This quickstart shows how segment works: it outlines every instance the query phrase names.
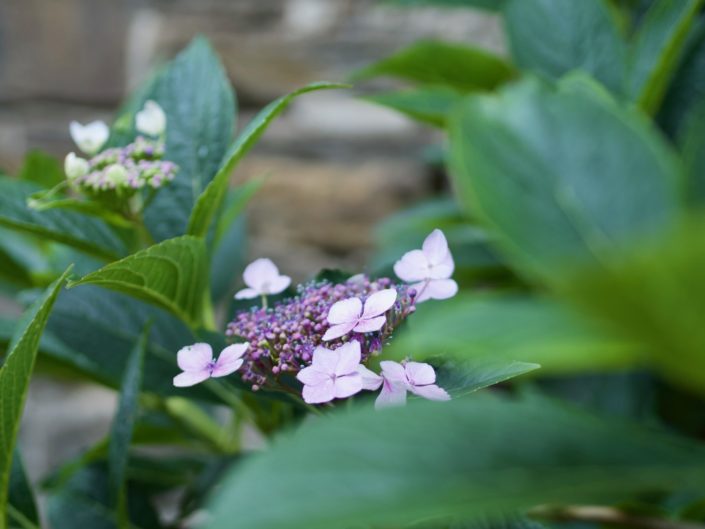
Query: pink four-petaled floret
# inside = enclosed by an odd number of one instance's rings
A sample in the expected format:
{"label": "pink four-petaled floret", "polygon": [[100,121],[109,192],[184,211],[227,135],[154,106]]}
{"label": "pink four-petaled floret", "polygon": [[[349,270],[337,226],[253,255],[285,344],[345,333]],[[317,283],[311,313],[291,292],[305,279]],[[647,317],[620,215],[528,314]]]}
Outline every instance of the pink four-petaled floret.
{"label": "pink four-petaled floret", "polygon": [[181,387],[192,386],[206,380],[211,377],[221,377],[229,375],[241,367],[243,363],[242,357],[250,345],[246,343],[233,344],[223,349],[217,360],[214,359],[211,346],[206,343],[197,343],[180,349],[177,354],[177,364],[183,372],[173,378],[174,386]]}
{"label": "pink four-petaled floret", "polygon": [[384,314],[394,305],[397,297],[397,291],[392,288],[379,291],[369,296],[364,303],[358,298],[351,298],[340,301],[332,305],[326,318],[331,325],[322,338],[325,342],[344,336],[352,331],[360,333],[366,333],[380,330],[384,325],[386,321]]}
{"label": "pink four-petaled floret", "polygon": [[358,370],[362,367],[360,344],[356,341],[351,341],[334,350],[330,350],[320,346],[314,350],[311,365],[301,370],[297,375],[297,379],[304,384],[302,395],[305,402],[311,404],[319,404],[352,396],[363,389],[363,378]]}

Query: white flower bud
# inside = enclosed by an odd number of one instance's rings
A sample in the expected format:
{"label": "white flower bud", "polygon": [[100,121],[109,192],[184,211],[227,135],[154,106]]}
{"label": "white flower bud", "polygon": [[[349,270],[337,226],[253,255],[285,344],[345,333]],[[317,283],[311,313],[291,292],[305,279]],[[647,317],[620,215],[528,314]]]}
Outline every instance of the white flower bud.
{"label": "white flower bud", "polygon": [[143,109],[136,114],[136,129],[141,133],[153,136],[161,136],[166,131],[166,115],[160,105],[151,99],[145,102]]}
{"label": "white flower bud", "polygon": [[101,121],[95,121],[85,125],[72,121],[70,124],[70,133],[73,140],[80,149],[87,154],[93,155],[98,152],[108,139],[110,131],[107,125]]}
{"label": "white flower bud", "polygon": [[123,166],[119,164],[111,164],[105,171],[105,181],[112,184],[116,187],[126,183],[128,178],[128,174],[127,169]]}
{"label": "white flower bud", "polygon": [[64,163],[64,170],[66,175],[69,180],[73,180],[86,175],[89,171],[89,164],[87,160],[77,156],[74,152],[70,152],[66,157]]}

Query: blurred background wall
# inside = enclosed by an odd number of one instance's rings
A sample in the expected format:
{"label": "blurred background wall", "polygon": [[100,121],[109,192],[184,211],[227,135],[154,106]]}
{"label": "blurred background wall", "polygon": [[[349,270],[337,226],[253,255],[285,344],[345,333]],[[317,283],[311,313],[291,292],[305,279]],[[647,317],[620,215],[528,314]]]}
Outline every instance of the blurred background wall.
{"label": "blurred background wall", "polygon": [[[68,133],[69,121],[109,120],[123,97],[163,61],[170,59],[198,33],[207,35],[222,58],[237,92],[240,108],[240,128],[260,107],[289,90],[316,80],[344,81],[352,71],[422,37],[470,41],[500,53],[504,47],[497,21],[491,16],[465,10],[402,9],[371,0],[0,0],[0,168],[13,173],[20,165],[25,152],[36,147],[61,158],[73,148]],[[267,173],[267,184],[250,206],[249,256],[270,256],[289,274],[301,280],[323,267],[360,268],[370,251],[372,227],[383,217],[438,190],[440,177],[424,160],[424,148],[439,137],[395,114],[357,99],[360,88],[348,91],[325,91],[298,99],[287,114],[278,120],[233,176],[234,182]],[[37,377],[33,383],[22,432],[30,473],[36,476],[104,434],[113,411],[113,394],[96,388],[68,386]]]}

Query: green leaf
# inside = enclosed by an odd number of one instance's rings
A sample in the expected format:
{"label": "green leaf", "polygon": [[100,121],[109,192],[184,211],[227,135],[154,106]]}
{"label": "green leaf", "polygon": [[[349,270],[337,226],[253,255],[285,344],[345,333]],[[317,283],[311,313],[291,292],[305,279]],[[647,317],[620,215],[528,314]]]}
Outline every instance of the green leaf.
{"label": "green leaf", "polygon": [[228,191],[223,210],[218,219],[214,235],[213,244],[216,248],[222,244],[235,223],[253,197],[263,187],[265,179],[255,179]]}
{"label": "green leaf", "polygon": [[540,368],[539,364],[491,358],[473,358],[459,362],[452,359],[443,359],[438,361],[430,360],[436,368],[437,378],[437,384],[450,393],[454,399],[477,391],[496,384],[502,383]]}
{"label": "green leaf", "polygon": [[[309,423],[275,442],[268,451],[253,457],[232,471],[214,497],[209,529],[229,528],[235,519],[243,529],[317,529],[363,525],[402,526],[421,521],[442,523],[452,517],[465,519],[499,517],[505,511],[543,503],[586,503],[643,492],[693,488],[697,490],[705,485],[705,450],[701,444],[617,421],[605,420],[538,398],[513,401],[482,395],[441,403],[419,402],[400,409],[376,411],[368,407],[348,413],[339,413]],[[252,508],[266,497],[278,499],[263,508]]]}
{"label": "green leaf", "polygon": [[69,273],[68,269],[63,275],[48,287],[42,296],[23,317],[23,325],[12,342],[4,363],[0,369],[0,528],[5,529],[7,525],[7,504],[12,464],[12,457],[28,387],[35,361],[41,335],[54,302]]}
{"label": "green leaf", "polygon": [[19,449],[16,448],[12,460],[12,465],[10,477],[8,504],[8,515],[10,527],[16,526],[23,529],[40,528],[39,517],[33,490],[26,475]]}
{"label": "green leaf", "polygon": [[167,125],[165,157],[180,167],[175,179],[157,193],[154,199],[145,212],[145,221],[153,237],[157,240],[168,239],[185,233],[187,222],[195,201],[217,172],[233,134],[236,110],[233,91],[225,71],[214,51],[204,38],[198,37],[151,81],[150,89],[145,98],[154,100],[161,105],[167,116]]}
{"label": "green leaf", "polygon": [[110,264],[69,284],[69,289],[81,285],[93,284],[128,294],[165,308],[186,322],[195,325],[199,323],[204,292],[207,288],[208,273],[205,243],[200,239],[189,235],[170,239]]}
{"label": "green leaf", "polygon": [[130,354],[126,368],[124,372],[117,412],[112,424],[108,452],[108,482],[110,502],[116,512],[119,528],[124,529],[130,528],[127,500],[126,474],[129,457],[129,450],[139,403],[139,397],[142,384],[143,373],[149,327],[149,322],[144,332]]}
{"label": "green leaf", "polygon": [[39,150],[31,150],[26,155],[18,176],[22,180],[36,183],[45,188],[52,187],[65,180],[64,172],[62,167],[58,160],[51,156]]}
{"label": "green leaf", "polygon": [[687,191],[686,195],[689,203],[701,207],[705,204],[705,100],[691,109],[691,113],[684,124],[682,137],[680,140],[683,160],[687,177]]}
{"label": "green leaf", "polygon": [[461,100],[461,93],[449,87],[423,87],[416,89],[411,89],[364,96],[365,100],[396,110],[416,120],[440,127],[444,127],[450,110]]}
{"label": "green leaf", "polygon": [[630,54],[627,84],[627,92],[646,112],[653,113],[658,109],[679,63],[696,17],[703,4],[703,0],[658,0],[650,8],[634,39]]}
{"label": "green leaf", "polygon": [[459,197],[466,207],[487,223],[498,244],[520,273],[556,282],[563,269],[579,264],[603,262],[615,249],[661,232],[673,225],[681,212],[682,168],[667,144],[641,115],[620,107],[587,81],[575,77],[552,89],[534,80],[515,85],[498,96],[470,96],[450,119],[451,167]]}
{"label": "green leaf", "polygon": [[25,235],[21,235],[4,228],[0,228],[0,261],[2,265],[0,269],[0,277],[18,285],[25,287],[32,286],[34,282],[33,276],[38,273],[45,272],[48,267],[48,262],[37,247],[36,243]]}
{"label": "green leaf", "polygon": [[626,46],[604,0],[506,0],[504,7],[504,16],[511,54],[518,66],[556,79],[573,70],[580,69],[590,74],[615,93],[622,93],[626,59]]}
{"label": "green leaf", "polygon": [[492,90],[514,78],[516,74],[512,66],[499,57],[487,51],[458,44],[435,41],[421,41],[399,51],[394,54],[355,73],[352,79],[359,80],[383,76],[393,77],[425,85],[445,86],[461,92],[470,92],[480,90]]}
{"label": "green leaf", "polygon": [[37,235],[43,238],[66,244],[90,254],[103,258],[114,259],[126,253],[125,243],[102,221],[76,212],[52,210],[39,212],[28,207],[27,202],[34,193],[41,189],[30,183],[16,181],[0,176],[0,225],[16,230]]}
{"label": "green leaf", "polygon": [[222,206],[228,187],[228,182],[231,174],[239,162],[255,144],[266,130],[269,125],[297,96],[320,89],[344,88],[348,85],[321,82],[308,85],[274,101],[261,110],[248,124],[229,149],[216,175],[205,190],[198,198],[188,222],[187,234],[203,237],[207,234],[209,228],[216,214]]}
{"label": "green leaf", "polygon": [[701,221],[688,224],[670,236],[624,256],[607,269],[587,270],[577,275],[565,285],[565,293],[596,316],[608,320],[619,327],[625,335],[641,344],[647,351],[650,362],[672,381],[702,395],[705,385],[705,328],[702,324],[702,316],[705,312],[705,246],[703,242],[705,235],[705,224]]}
{"label": "green leaf", "polygon": [[636,348],[632,342],[613,336],[609,328],[567,307],[548,299],[517,296],[497,295],[462,294],[441,303],[425,303],[418,307],[405,332],[399,334],[386,350],[386,354],[399,358],[410,356],[416,359],[425,359],[440,355],[461,360],[478,360],[517,361],[540,364],[544,373],[558,373],[590,371],[630,367],[640,361]]}

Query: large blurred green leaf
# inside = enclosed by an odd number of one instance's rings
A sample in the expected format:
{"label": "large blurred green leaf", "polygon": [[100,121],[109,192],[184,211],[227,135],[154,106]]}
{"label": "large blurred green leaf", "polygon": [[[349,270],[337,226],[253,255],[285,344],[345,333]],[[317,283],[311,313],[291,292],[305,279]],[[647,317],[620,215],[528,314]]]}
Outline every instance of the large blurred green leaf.
{"label": "large blurred green leaf", "polygon": [[[378,411],[367,408],[318,419],[277,440],[266,453],[258,454],[232,471],[214,498],[210,529],[231,528],[234,519],[242,529],[318,529],[361,525],[402,526],[416,522],[446,521],[451,517],[469,519],[542,503],[574,502],[585,503],[637,493],[705,487],[705,448],[701,445],[647,429],[640,429],[619,421],[604,420],[536,397],[518,402],[480,395],[444,403],[416,403],[401,409]],[[278,498],[263,508],[257,508],[263,498]]]}
{"label": "large blurred green leaf", "polygon": [[590,82],[582,78],[571,78],[554,89],[534,80],[515,85],[498,96],[470,96],[450,119],[451,167],[460,200],[489,226],[499,245],[520,272],[552,281],[560,274],[562,266],[602,262],[615,250],[642,238],[661,233],[674,224],[681,212],[683,174],[678,159],[658,134],[641,115],[620,107]]}
{"label": "large blurred green leaf", "polygon": [[36,241],[24,234],[20,234],[5,228],[0,228],[0,263],[0,277],[18,285],[24,287],[32,286],[34,281],[33,275],[48,271],[48,261],[38,247]]}
{"label": "large blurred green leaf", "polygon": [[428,302],[420,305],[404,331],[399,334],[386,350],[386,354],[400,358],[407,356],[420,359],[441,355],[462,360],[479,359],[512,360],[540,364],[543,372],[569,372],[610,369],[632,366],[640,360],[633,344],[621,338],[613,336],[607,328],[556,302],[545,299],[514,295],[463,294],[442,302]]}
{"label": "large blurred green leaf", "polygon": [[45,188],[53,187],[63,181],[65,177],[63,169],[60,163],[52,156],[38,150],[31,150],[26,155],[18,176],[22,180],[33,182]]}
{"label": "large blurred green leaf", "polygon": [[440,127],[444,127],[450,110],[461,100],[461,93],[449,87],[442,86],[440,87],[424,87],[376,94],[364,97],[365,100],[390,108],[405,114],[414,119]]}
{"label": "large blurred green leaf", "polygon": [[652,113],[656,111],[660,105],[673,75],[677,68],[694,21],[703,3],[703,0],[657,0],[649,10],[635,37],[629,56],[629,62],[626,91],[645,110]]}
{"label": "large blurred green leaf", "polygon": [[687,199],[690,204],[702,207],[705,203],[705,100],[691,110],[691,114],[684,124],[680,140],[687,179]]}
{"label": "large blurred green leaf", "polygon": [[119,528],[124,529],[130,529],[127,499],[126,475],[131,443],[139,404],[139,397],[142,385],[144,363],[146,352],[149,322],[147,327],[130,354],[124,371],[117,411],[112,424],[108,452],[108,484],[110,504],[116,512]]}
{"label": "large blurred green leaf", "polygon": [[395,4],[402,6],[421,6],[438,7],[461,8],[476,8],[491,11],[498,11],[505,0],[387,0],[388,3]]}
{"label": "large blurred green leaf", "polygon": [[163,240],[185,233],[188,219],[195,201],[216,173],[232,139],[236,111],[233,91],[224,69],[212,48],[204,38],[198,37],[150,82],[150,88],[144,98],[157,101],[167,114],[167,130],[165,158],[178,164],[179,170],[174,181],[160,190],[145,212],[146,223],[155,240]]}
{"label": "large blurred green leaf", "polygon": [[342,88],[347,85],[321,82],[309,85],[295,91],[272,102],[259,112],[245,128],[228,150],[223,161],[214,178],[198,198],[188,221],[187,234],[204,237],[207,233],[213,219],[222,206],[228,187],[228,182],[231,174],[239,162],[265,132],[269,125],[297,96],[314,91],[324,89]]}
{"label": "large blurred green leaf", "polygon": [[7,525],[7,504],[12,464],[12,458],[25,400],[38,349],[40,338],[55,300],[69,273],[68,269],[63,275],[47,288],[42,296],[22,318],[22,324],[12,342],[8,353],[0,370],[0,528],[5,529]]}
{"label": "large blurred green leaf", "polygon": [[619,326],[627,336],[643,345],[650,354],[650,359],[673,381],[701,394],[705,389],[705,327],[702,322],[705,307],[705,222],[696,222],[686,226],[663,240],[626,256],[619,262],[605,269],[585,271],[566,284],[566,292],[594,314]]}
{"label": "large blurred green leaf", "polygon": [[504,7],[504,18],[512,56],[520,67],[554,78],[559,78],[569,71],[580,69],[590,74],[616,93],[622,93],[626,59],[626,46],[611,15],[610,11],[603,0],[506,0]]}
{"label": "large blurred green leaf", "polygon": [[478,48],[473,48],[460,44],[437,41],[421,41],[411,45],[380,61],[364,68],[355,73],[353,78],[358,80],[384,76],[393,77],[425,85],[445,86],[464,92],[482,90],[491,90],[513,79],[516,75],[512,66],[501,58]]}
{"label": "large blurred green leaf", "polygon": [[33,527],[40,528],[40,523],[34,493],[27,477],[20,452],[16,447],[12,460],[12,465],[10,478],[8,504],[8,520],[10,528],[28,529]]}
{"label": "large blurred green leaf", "polygon": [[69,288],[82,285],[93,284],[128,294],[165,308],[189,323],[197,325],[199,321],[203,299],[208,283],[208,268],[205,244],[202,239],[189,236],[183,236],[167,240],[115,262],[70,283]]}
{"label": "large blurred green leaf", "polygon": [[31,183],[17,181],[4,177],[0,177],[0,225],[19,231],[30,233],[51,240],[69,245],[88,253],[103,258],[113,259],[125,254],[127,250],[124,243],[103,221],[72,211],[54,210],[38,212],[28,207],[27,202],[31,195],[42,189]]}

